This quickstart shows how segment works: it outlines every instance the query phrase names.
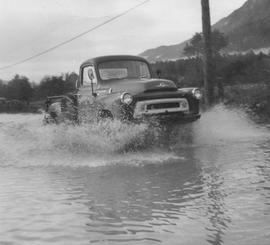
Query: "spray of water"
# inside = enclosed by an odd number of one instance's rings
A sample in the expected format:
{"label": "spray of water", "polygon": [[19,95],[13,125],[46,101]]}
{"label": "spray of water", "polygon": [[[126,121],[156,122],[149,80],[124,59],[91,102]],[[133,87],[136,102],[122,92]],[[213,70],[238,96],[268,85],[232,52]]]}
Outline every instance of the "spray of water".
{"label": "spray of water", "polygon": [[118,121],[106,121],[90,124],[84,124],[79,126],[65,125],[66,124],[42,126],[40,116],[26,115],[3,115],[1,119],[0,128],[0,140],[1,144],[0,151],[1,155],[0,160],[2,165],[16,164],[21,166],[38,165],[48,165],[85,166],[98,166],[121,163],[130,164],[138,164],[144,162],[162,162],[167,159],[174,158],[174,154],[164,151],[160,152],[160,148],[156,147],[155,142],[158,142],[157,130],[146,124],[135,125],[133,124],[125,124]]}
{"label": "spray of water", "polygon": [[259,125],[252,121],[246,113],[238,108],[232,109],[233,108],[228,109],[223,105],[218,105],[203,114],[203,116],[199,122],[195,125],[194,130],[195,140],[197,144],[217,144],[222,143],[229,144],[233,142],[237,143],[238,142],[260,140],[267,138],[269,138],[269,132],[266,128]]}
{"label": "spray of water", "polygon": [[115,164],[128,164],[161,163],[172,159],[180,161],[179,147],[185,144],[185,147],[198,146],[209,146],[220,144],[230,144],[233,142],[257,140],[267,137],[269,138],[269,130],[259,127],[248,119],[245,113],[239,110],[231,110],[227,109],[223,106],[216,106],[215,108],[203,114],[201,120],[191,125],[178,125],[160,128],[153,127],[146,124],[135,125],[133,124],[124,124],[119,121],[108,121],[92,124],[86,124],[78,126],[66,125],[54,125],[42,126],[40,115],[9,115],[1,114],[0,119],[0,165],[7,165],[25,166],[34,165],[43,165],[86,166],[99,166]]}

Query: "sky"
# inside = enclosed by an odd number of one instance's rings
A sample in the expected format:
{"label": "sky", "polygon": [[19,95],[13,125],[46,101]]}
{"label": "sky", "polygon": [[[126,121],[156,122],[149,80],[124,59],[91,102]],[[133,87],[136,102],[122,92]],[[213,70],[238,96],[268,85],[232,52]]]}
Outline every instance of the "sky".
{"label": "sky", "polygon": [[[150,48],[166,45],[176,44],[191,38],[194,33],[201,31],[201,9],[200,0],[151,0],[125,15],[97,29],[78,39],[44,55],[22,64],[5,69],[0,69],[0,79],[9,80],[16,74],[27,76],[33,82],[39,83],[45,75],[59,75],[64,72],[78,72],[79,66],[84,60],[101,55],[122,54],[131,54],[136,55]],[[145,0],[0,0],[0,68],[18,62],[50,48],[83,32],[111,18],[144,1]],[[216,22],[244,4],[245,0],[210,0],[212,25]]]}

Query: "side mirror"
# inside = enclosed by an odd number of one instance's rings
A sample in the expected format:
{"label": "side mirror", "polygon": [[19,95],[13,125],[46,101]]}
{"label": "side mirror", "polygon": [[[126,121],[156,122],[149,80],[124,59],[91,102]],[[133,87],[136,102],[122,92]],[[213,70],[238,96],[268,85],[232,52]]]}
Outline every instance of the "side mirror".
{"label": "side mirror", "polygon": [[94,79],[94,74],[92,69],[89,69],[88,72],[88,76],[91,81]]}
{"label": "side mirror", "polygon": [[79,87],[79,80],[77,79],[75,83],[75,89],[79,89],[80,85]]}
{"label": "side mirror", "polygon": [[94,88],[93,84],[94,74],[92,69],[89,69],[88,72],[88,76],[91,82],[91,86],[92,94],[94,97],[97,97],[97,93],[95,91],[94,93]]}
{"label": "side mirror", "polygon": [[162,73],[160,69],[158,69],[157,68],[156,73],[159,79],[160,77],[161,79],[161,73]]}

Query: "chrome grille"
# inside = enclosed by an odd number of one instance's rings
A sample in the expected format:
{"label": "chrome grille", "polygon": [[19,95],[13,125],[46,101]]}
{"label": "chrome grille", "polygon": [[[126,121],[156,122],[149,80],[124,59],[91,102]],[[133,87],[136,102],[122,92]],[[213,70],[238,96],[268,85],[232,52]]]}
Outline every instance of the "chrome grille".
{"label": "chrome grille", "polygon": [[150,104],[146,106],[147,110],[163,109],[176,108],[180,107],[179,102],[172,102],[170,103],[162,103]]}
{"label": "chrome grille", "polygon": [[189,105],[187,99],[183,98],[168,98],[166,99],[161,99],[151,100],[141,101],[137,102],[134,113],[134,118],[138,118],[144,115],[152,115],[150,114],[156,115],[166,113],[180,112],[184,112],[189,110]]}

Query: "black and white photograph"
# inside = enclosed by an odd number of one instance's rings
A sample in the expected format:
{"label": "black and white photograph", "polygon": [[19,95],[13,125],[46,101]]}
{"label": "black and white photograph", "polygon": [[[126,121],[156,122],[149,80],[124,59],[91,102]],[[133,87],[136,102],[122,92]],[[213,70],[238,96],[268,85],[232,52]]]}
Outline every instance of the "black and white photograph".
{"label": "black and white photograph", "polygon": [[0,245],[156,245],[270,245],[270,0],[26,0],[0,0],[0,241]]}

